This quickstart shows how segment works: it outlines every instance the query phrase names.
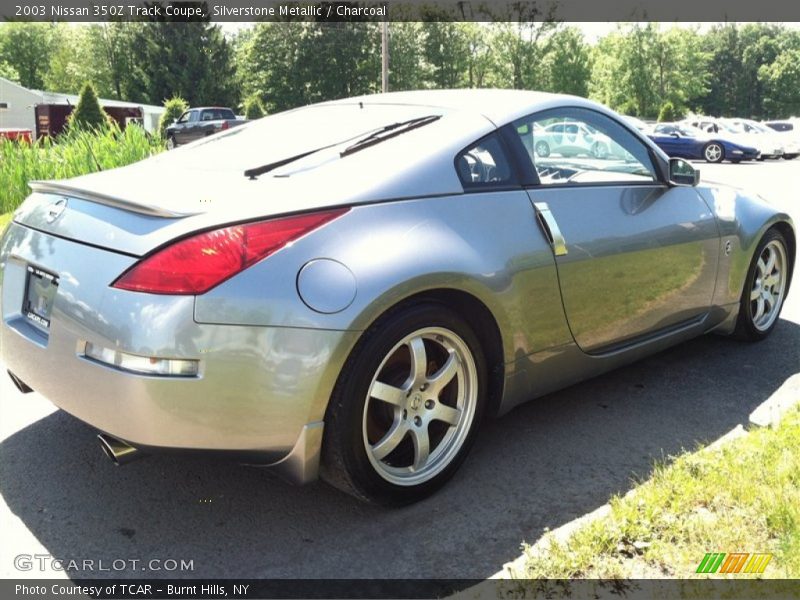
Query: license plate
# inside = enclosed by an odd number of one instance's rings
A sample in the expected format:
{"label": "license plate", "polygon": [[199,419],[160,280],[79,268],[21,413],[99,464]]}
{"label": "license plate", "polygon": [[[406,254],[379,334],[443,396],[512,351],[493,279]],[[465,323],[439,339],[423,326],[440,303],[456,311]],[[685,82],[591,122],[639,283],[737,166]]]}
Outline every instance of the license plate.
{"label": "license plate", "polygon": [[45,329],[49,329],[51,312],[58,285],[58,277],[52,274],[32,266],[27,266],[27,281],[25,297],[23,303],[22,311],[25,316],[39,326]]}

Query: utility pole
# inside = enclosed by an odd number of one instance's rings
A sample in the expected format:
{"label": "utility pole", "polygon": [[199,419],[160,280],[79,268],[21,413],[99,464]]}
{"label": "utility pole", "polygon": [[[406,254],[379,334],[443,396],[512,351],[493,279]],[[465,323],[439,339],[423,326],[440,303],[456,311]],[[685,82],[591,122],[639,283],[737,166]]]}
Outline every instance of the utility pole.
{"label": "utility pole", "polygon": [[381,46],[382,68],[382,92],[386,94],[389,90],[389,65],[388,22],[384,21],[381,24]]}

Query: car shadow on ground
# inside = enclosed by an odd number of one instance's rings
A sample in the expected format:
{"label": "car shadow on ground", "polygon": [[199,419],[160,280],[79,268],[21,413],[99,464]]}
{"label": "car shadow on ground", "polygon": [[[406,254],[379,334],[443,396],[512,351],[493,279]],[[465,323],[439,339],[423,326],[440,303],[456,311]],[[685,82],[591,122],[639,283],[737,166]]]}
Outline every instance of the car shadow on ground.
{"label": "car shadow on ground", "polygon": [[195,456],[151,456],[116,469],[101,453],[92,429],[59,410],[11,436],[0,447],[1,490],[12,511],[54,557],[64,560],[169,559],[193,560],[194,572],[142,572],[138,570],[75,574],[86,576],[301,578],[485,578],[519,554],[521,541],[534,542],[546,528],[555,528],[605,503],[612,494],[624,492],[650,473],[654,461],[716,439],[741,422],[799,368],[800,326],[784,319],[766,342],[749,345],[712,335],[694,340],[633,365],[526,404],[503,418],[486,423],[476,445],[460,472],[441,492],[418,505],[392,510],[366,506],[323,484],[294,488],[262,470]]}

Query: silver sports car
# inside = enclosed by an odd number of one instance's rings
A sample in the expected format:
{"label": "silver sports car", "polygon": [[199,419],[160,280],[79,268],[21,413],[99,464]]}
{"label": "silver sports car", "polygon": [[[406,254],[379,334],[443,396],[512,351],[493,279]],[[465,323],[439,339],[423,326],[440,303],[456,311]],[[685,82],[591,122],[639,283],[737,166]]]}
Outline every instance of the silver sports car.
{"label": "silver sports car", "polygon": [[[3,236],[0,247],[1,357],[21,391],[37,390],[66,411],[98,428],[105,452],[118,464],[149,452],[198,450],[224,453],[243,463],[270,466],[297,483],[322,478],[361,499],[388,504],[412,502],[439,488],[463,462],[484,417],[506,413],[516,405],[710,331],[760,341],[774,329],[791,281],[797,239],[790,218],[759,199],[725,187],[698,185],[698,173],[684,160],[671,159],[616,113],[582,98],[518,91],[460,90],[393,93],[322,103],[270,116],[130,166],[64,181],[36,182]],[[553,122],[577,123],[608,138],[625,152],[581,157],[538,156],[535,139]]]}

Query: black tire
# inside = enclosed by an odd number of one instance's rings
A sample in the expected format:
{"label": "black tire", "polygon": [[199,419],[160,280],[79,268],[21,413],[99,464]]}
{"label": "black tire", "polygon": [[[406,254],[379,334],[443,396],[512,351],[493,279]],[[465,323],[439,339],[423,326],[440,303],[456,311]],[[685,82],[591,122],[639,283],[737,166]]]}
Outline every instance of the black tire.
{"label": "black tire", "polygon": [[166,144],[167,150],[171,150],[177,148],[177,144],[175,140],[174,136],[170,135],[167,138]]}
{"label": "black tire", "polygon": [[788,278],[792,268],[791,259],[786,241],[783,235],[776,229],[769,229],[758,245],[750,264],[740,300],[739,312],[733,336],[738,339],[754,342],[766,339],[774,329],[778,322],[780,313],[789,287],[789,280],[785,281],[777,309],[777,313],[774,319],[767,328],[760,328],[755,325],[754,318],[753,300],[751,300],[751,294],[755,286],[758,273],[758,262],[768,245],[774,242],[782,246],[786,263],[783,267],[784,272],[783,277]]}
{"label": "black tire", "polygon": [[534,149],[537,156],[544,158],[549,157],[550,153],[551,153],[549,145],[546,141],[541,140],[535,143]]}
{"label": "black tire", "polygon": [[[721,163],[725,158],[725,151],[723,146],[717,142],[713,141],[706,144],[703,149],[703,156],[706,161],[710,163]],[[710,151],[714,149],[718,150],[715,154]]]}
{"label": "black tire", "polygon": [[784,154],[783,157],[784,160],[792,160],[798,157],[800,155],[796,154]]}
{"label": "black tire", "polygon": [[[485,358],[477,337],[466,321],[439,303],[423,302],[392,311],[380,319],[366,331],[348,359],[337,381],[326,412],[322,453],[321,476],[326,482],[359,499],[380,505],[398,506],[416,502],[435,492],[453,476],[467,455],[477,433],[482,416],[486,397],[487,377]],[[375,457],[368,456],[367,446],[373,442],[364,439],[368,425],[368,401],[376,402],[369,392],[383,365],[395,355],[394,350],[405,338],[427,328],[440,328],[456,334],[466,344],[476,367],[477,382],[473,416],[462,431],[459,444],[448,462],[438,465],[441,470],[433,472],[430,479],[411,485],[399,485],[386,479],[373,464]],[[439,448],[431,444],[431,458]],[[404,434],[402,444],[410,443],[410,439]],[[453,377],[458,387],[462,379]],[[429,425],[425,425],[427,439]],[[426,369],[430,367],[426,357]],[[407,412],[403,409],[403,420]]]}

